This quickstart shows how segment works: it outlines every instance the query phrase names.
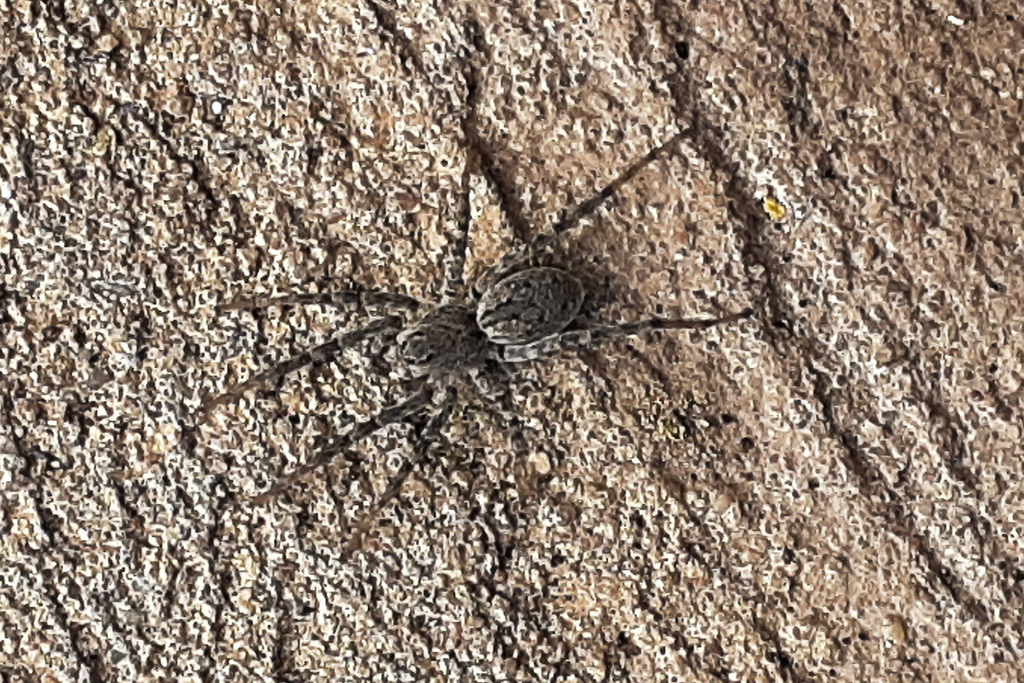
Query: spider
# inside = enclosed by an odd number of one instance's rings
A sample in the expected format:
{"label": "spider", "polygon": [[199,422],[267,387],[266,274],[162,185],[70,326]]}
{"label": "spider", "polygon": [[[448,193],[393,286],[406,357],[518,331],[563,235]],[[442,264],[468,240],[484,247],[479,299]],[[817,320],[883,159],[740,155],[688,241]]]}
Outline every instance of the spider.
{"label": "spider", "polygon": [[[331,304],[340,306],[379,307],[392,312],[282,362],[203,401],[199,416],[253,388],[272,385],[305,366],[333,361],[343,350],[376,338],[389,337],[395,342],[398,360],[416,380],[414,391],[404,400],[354,425],[345,433],[327,440],[310,461],[283,477],[266,492],[252,499],[255,503],[265,502],[386,426],[427,415],[433,429],[458,396],[453,382],[467,376],[475,380],[482,394],[489,393],[484,379],[487,368],[504,368],[548,356],[560,350],[580,350],[617,338],[661,330],[704,329],[733,322],[752,315],[752,309],[712,319],[650,318],[636,322],[580,326],[579,315],[588,293],[578,276],[562,268],[538,265],[538,257],[558,236],[570,230],[647,166],[694,132],[687,128],[633,163],[611,183],[561,217],[549,231],[505,255],[481,277],[476,296],[467,296],[465,302],[432,305],[410,296],[390,292],[354,290],[253,299],[239,298],[219,310],[249,310],[275,306]],[[402,482],[393,480],[383,498],[393,497]]]}

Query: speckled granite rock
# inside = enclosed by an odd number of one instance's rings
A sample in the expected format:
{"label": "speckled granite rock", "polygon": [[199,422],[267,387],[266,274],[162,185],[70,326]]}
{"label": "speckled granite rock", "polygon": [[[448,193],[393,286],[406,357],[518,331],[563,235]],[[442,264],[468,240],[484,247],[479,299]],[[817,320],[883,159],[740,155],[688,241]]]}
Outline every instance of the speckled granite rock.
{"label": "speckled granite rock", "polygon": [[[1019,681],[1022,642],[1021,327],[1024,14],[1015,2],[795,3],[390,4],[385,2],[82,4],[8,0],[0,15],[0,677],[4,681],[801,681]],[[602,286],[590,313],[612,321],[655,315],[698,316],[755,306],[754,319],[704,332],[652,335],[517,368],[498,402],[465,391],[437,434],[418,423],[385,430],[292,490],[260,506],[248,500],[312,457],[325,437],[402,399],[405,388],[380,354],[345,356],[196,417],[202,398],[379,313],[326,307],[217,312],[236,297],[370,287],[438,301],[465,298],[482,269],[589,197],[643,155],[689,127],[692,137],[636,175],[559,243],[552,258]]]}

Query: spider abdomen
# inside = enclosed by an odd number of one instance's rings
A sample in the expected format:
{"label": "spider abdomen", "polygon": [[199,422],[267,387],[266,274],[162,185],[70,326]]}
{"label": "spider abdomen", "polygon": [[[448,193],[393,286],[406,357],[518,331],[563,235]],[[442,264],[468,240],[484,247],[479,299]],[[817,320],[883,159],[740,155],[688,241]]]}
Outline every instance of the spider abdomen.
{"label": "spider abdomen", "polygon": [[483,293],[478,304],[476,315],[478,325],[491,342],[498,344],[526,344],[557,333],[566,328],[575,318],[579,312],[584,300],[584,287],[576,277],[560,268],[539,267],[524,270],[508,276],[497,282]]}

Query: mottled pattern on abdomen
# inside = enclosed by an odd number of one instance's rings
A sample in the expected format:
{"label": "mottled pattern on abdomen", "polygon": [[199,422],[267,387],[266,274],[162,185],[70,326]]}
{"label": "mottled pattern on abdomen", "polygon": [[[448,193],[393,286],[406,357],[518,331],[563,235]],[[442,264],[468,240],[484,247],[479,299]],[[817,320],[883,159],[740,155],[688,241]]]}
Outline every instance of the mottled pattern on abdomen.
{"label": "mottled pattern on abdomen", "polygon": [[520,344],[529,343],[559,332],[569,325],[579,312],[584,299],[584,287],[577,278],[562,269],[542,267],[524,270],[502,279],[484,292],[478,304],[476,316],[478,326],[494,344]]}

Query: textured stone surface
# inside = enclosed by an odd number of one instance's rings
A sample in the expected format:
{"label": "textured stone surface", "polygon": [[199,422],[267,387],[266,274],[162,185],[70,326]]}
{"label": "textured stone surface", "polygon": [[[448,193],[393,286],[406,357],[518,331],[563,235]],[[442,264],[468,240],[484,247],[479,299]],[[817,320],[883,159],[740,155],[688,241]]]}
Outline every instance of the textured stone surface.
{"label": "textured stone surface", "polygon": [[[5,0],[0,16],[0,681],[304,680],[433,681],[1018,681],[1022,641],[1022,340],[1021,117],[1024,112],[1024,15],[1014,2],[824,3],[446,3],[316,2],[76,4]],[[436,301],[462,298],[484,267],[602,187],[635,160],[689,126],[695,135],[621,188],[558,247],[556,257],[608,294],[589,313],[613,320],[757,308],[754,319],[705,332],[655,335],[519,367],[502,410],[466,390],[440,434],[427,441],[411,426],[387,429],[295,490],[259,507],[245,502],[316,453],[316,440],[403,398],[403,387],[388,369],[355,353],[195,418],[200,400],[377,313],[307,307],[217,313],[238,296],[376,287]],[[361,534],[354,529],[408,462],[415,469]]]}

